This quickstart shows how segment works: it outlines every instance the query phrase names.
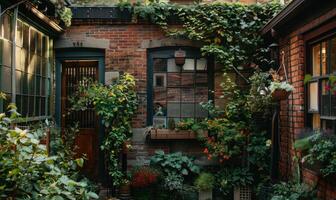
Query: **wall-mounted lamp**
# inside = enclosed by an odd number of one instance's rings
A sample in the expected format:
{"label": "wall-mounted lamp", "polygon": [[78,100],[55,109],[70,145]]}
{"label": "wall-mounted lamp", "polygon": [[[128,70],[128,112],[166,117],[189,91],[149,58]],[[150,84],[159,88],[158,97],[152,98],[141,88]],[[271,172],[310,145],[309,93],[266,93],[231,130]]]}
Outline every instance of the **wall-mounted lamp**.
{"label": "wall-mounted lamp", "polygon": [[175,64],[181,66],[185,64],[186,52],[180,49],[174,52],[176,53],[174,55],[175,59]]}

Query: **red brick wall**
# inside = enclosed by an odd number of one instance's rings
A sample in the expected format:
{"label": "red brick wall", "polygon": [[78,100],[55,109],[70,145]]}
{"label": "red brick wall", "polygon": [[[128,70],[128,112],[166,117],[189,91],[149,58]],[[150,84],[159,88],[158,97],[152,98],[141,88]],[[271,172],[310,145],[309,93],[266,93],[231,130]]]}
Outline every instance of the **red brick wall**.
{"label": "red brick wall", "polygon": [[[290,82],[294,85],[295,91],[290,95],[288,99],[280,102],[280,161],[279,165],[281,178],[285,180],[291,178],[295,172],[293,165],[293,158],[295,154],[293,147],[294,142],[296,137],[305,126],[305,100],[304,102],[305,95],[304,80],[306,64],[305,62],[306,56],[306,51],[305,53],[307,35],[311,34],[309,31],[322,25],[329,19],[336,16],[336,12],[332,11],[333,13],[327,13],[319,18],[313,20],[313,22],[297,28],[296,30],[280,39],[280,53],[285,52],[285,65],[287,69],[289,82]],[[332,181],[321,178],[313,171],[302,167],[302,177],[304,181],[312,185],[317,184],[318,193],[319,199],[332,200],[336,199],[336,184],[335,180]]]}

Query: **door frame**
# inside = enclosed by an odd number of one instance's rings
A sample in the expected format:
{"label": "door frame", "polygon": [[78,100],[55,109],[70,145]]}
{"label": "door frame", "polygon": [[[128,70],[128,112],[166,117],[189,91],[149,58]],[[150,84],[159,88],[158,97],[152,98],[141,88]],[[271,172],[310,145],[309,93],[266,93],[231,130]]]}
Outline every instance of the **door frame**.
{"label": "door frame", "polygon": [[[56,86],[55,91],[55,120],[58,127],[61,127],[61,104],[62,74],[62,62],[66,60],[98,60],[98,81],[104,85],[105,79],[105,49],[81,48],[60,48],[56,49],[55,60],[56,60],[55,71]],[[104,129],[102,125],[102,121],[99,117],[98,128],[98,167],[98,180],[102,182],[106,182],[105,170],[104,163],[104,152],[100,148],[104,139]]]}

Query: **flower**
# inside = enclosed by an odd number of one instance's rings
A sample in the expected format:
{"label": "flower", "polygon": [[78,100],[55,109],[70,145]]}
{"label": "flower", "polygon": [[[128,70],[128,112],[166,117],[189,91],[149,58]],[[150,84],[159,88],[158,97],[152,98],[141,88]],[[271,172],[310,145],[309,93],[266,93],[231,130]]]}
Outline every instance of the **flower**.
{"label": "flower", "polygon": [[205,148],[203,152],[206,154],[208,154],[209,153],[208,148]]}
{"label": "flower", "polygon": [[269,138],[266,142],[266,146],[269,147],[271,146],[272,142]]}
{"label": "flower", "polygon": [[149,167],[141,167],[133,173],[131,183],[132,187],[137,188],[142,188],[147,187],[151,185],[156,183],[158,179],[159,175],[159,173],[155,170]]}

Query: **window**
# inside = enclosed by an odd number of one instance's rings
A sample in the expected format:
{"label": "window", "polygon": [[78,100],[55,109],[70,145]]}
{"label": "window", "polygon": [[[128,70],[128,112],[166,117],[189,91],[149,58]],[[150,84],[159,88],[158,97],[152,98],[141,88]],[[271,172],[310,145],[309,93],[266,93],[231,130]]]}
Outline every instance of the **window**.
{"label": "window", "polygon": [[[17,21],[17,29],[15,47],[13,47],[12,36],[12,30],[10,25],[11,18],[11,14],[5,14],[1,21],[0,50],[0,63],[1,87],[1,91],[5,92],[8,98],[5,100],[0,108],[4,112],[6,109],[8,104],[13,101],[11,97],[15,95],[16,99],[15,102],[18,108],[18,111],[25,117],[41,117],[50,115],[49,103],[50,99],[51,77],[50,68],[53,62],[52,52],[53,50],[52,43],[52,39],[35,28],[28,24],[20,20]],[[15,70],[15,94],[12,94],[12,70]],[[15,58],[13,57],[12,48],[15,48]],[[15,59],[15,68],[12,69],[12,63]]]}
{"label": "window", "polygon": [[336,37],[316,43],[315,43],[310,46],[310,65],[308,69],[308,73],[312,74],[312,79],[308,82],[307,87],[307,101],[308,121],[310,126],[314,129],[325,129],[323,130],[331,129],[335,131],[336,119],[336,93],[330,90],[330,83],[329,78],[336,75]]}
{"label": "window", "polygon": [[188,118],[200,119],[208,116],[207,110],[203,109],[200,104],[202,102],[207,102],[209,98],[209,72],[206,59],[199,57],[190,55],[186,57],[184,65],[176,65],[175,60],[172,54],[167,53],[167,55],[159,57],[152,56],[152,66],[148,66],[152,69],[152,83],[149,84],[152,91],[152,100],[149,104],[152,108],[150,115],[151,124],[155,127],[160,128],[168,128],[173,124],[177,124],[180,120]]}

